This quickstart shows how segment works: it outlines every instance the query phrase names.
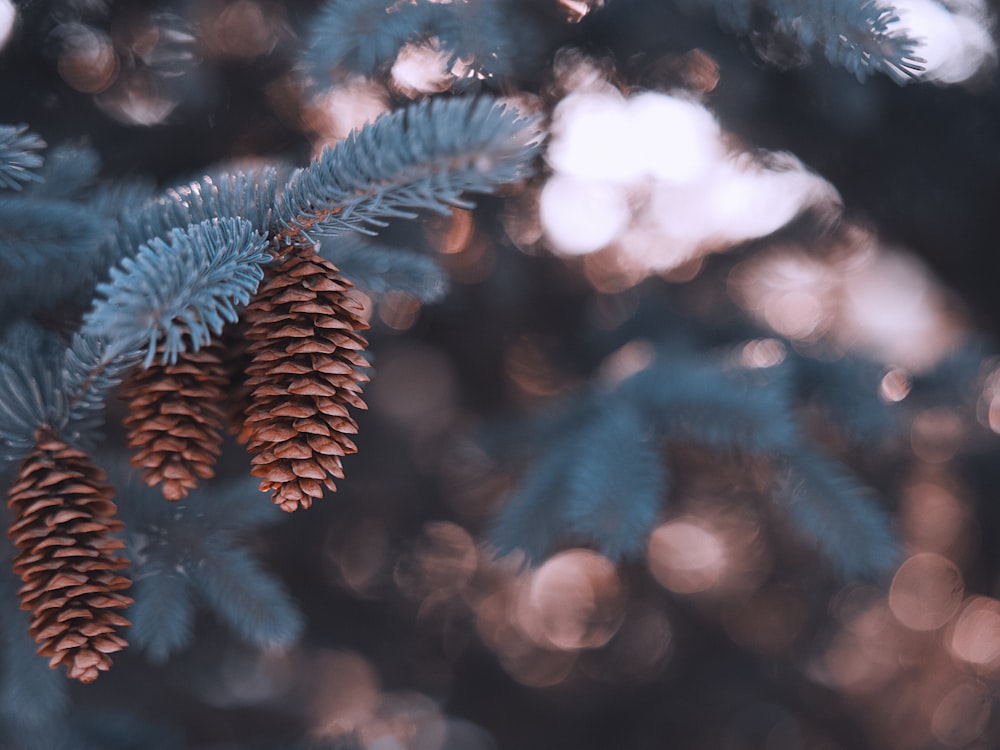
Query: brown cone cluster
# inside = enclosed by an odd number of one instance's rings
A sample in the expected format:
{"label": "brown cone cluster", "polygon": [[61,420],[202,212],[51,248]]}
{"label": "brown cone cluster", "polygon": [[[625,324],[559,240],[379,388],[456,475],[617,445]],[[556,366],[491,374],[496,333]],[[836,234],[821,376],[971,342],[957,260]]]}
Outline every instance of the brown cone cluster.
{"label": "brown cone cluster", "polygon": [[181,499],[203,479],[213,477],[216,458],[220,453],[224,426],[226,393],[229,381],[222,347],[214,343],[197,350],[180,352],[176,364],[163,364],[158,360],[146,370],[136,370],[121,386],[121,397],[128,403],[129,414],[123,422],[128,430],[128,445],[137,451],[131,459],[132,465],[142,470],[142,477],[149,486],[160,486],[165,497],[172,502]]}
{"label": "brown cone cluster", "polygon": [[115,611],[129,606],[132,599],[118,592],[131,586],[129,580],[115,572],[129,565],[126,559],[116,554],[125,544],[111,535],[123,527],[115,517],[114,490],[107,484],[105,474],[83,454],[47,431],[39,433],[37,445],[20,466],[19,476],[6,497],[15,517],[8,534],[18,550],[14,560],[14,570],[24,582],[19,592],[22,608],[31,612],[30,632],[39,645],[38,654],[48,657],[52,669],[64,664],[69,677],[88,683],[110,667],[112,654],[128,644],[114,632],[117,627],[126,627],[131,623]]}
{"label": "brown cone cluster", "polygon": [[369,327],[360,318],[358,304],[344,293],[352,286],[333,264],[317,255],[310,247],[295,247],[266,277],[254,301],[246,308],[248,351],[251,357],[246,385],[253,392],[241,436],[252,457],[252,474],[262,478],[261,491],[271,491],[274,502],[287,512],[307,507],[327,489],[336,491],[335,478],[343,478],[341,458],[357,450],[349,435],[357,434],[357,426],[346,407],[367,408],[359,394],[368,378],[356,368],[368,366],[361,353],[368,343],[359,332]]}

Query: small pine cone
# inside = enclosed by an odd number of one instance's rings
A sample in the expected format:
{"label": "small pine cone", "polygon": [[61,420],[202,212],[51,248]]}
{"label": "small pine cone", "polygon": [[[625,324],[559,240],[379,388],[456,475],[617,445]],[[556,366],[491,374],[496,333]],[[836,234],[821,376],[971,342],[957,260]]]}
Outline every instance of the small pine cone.
{"label": "small pine cone", "polygon": [[200,480],[213,477],[216,458],[220,453],[225,419],[224,407],[228,380],[222,347],[213,343],[200,349],[180,353],[175,364],[163,364],[158,360],[147,369],[134,371],[121,386],[120,396],[128,403],[129,414],[125,419],[128,445],[137,451],[131,458],[132,465],[143,470],[143,478],[148,486],[160,485],[166,499],[175,501],[187,496]]}
{"label": "small pine cone", "polygon": [[348,435],[357,434],[357,426],[346,407],[367,408],[360,395],[367,376],[357,369],[369,365],[361,353],[368,343],[358,332],[369,327],[359,317],[359,305],[344,293],[352,286],[334,265],[307,247],[295,247],[266,277],[254,301],[246,309],[248,352],[251,356],[246,385],[253,390],[241,438],[247,440],[247,449],[252,455],[252,474],[262,478],[261,491],[273,491],[272,498],[285,512],[307,507],[327,489],[336,491],[335,478],[343,478],[341,458],[358,450]]}
{"label": "small pine cone", "polygon": [[37,445],[22,463],[17,479],[6,497],[15,518],[7,533],[18,549],[14,562],[14,572],[20,576],[23,584],[19,591],[22,609],[31,611],[30,633],[39,644],[38,654],[48,657],[52,669],[65,664],[68,676],[89,684],[111,665],[110,655],[128,644],[114,630],[131,624],[114,610],[126,608],[133,600],[118,592],[131,586],[129,579],[115,573],[128,565],[128,560],[114,553],[124,547],[124,542],[110,535],[122,529],[122,523],[114,517],[117,509],[113,500],[114,492],[103,471],[93,465],[85,454],[67,445],[50,431],[39,432]]}

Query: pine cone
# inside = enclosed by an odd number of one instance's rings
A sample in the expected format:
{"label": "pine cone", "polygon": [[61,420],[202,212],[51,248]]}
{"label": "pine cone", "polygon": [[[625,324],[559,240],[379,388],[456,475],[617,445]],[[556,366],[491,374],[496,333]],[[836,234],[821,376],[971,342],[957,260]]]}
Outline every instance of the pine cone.
{"label": "pine cone", "polygon": [[131,459],[132,465],[143,470],[142,477],[148,486],[160,485],[165,497],[172,502],[181,499],[203,479],[213,477],[216,458],[220,453],[225,419],[224,407],[228,380],[222,347],[215,342],[196,351],[183,351],[173,365],[163,364],[158,360],[146,370],[135,370],[121,386],[121,396],[128,404],[130,414],[124,421],[129,446],[138,450]]}
{"label": "pine cone", "polygon": [[252,389],[252,403],[248,409],[241,439],[248,440],[247,450],[254,455],[252,473],[262,478],[261,491],[273,491],[272,500],[287,512],[307,507],[327,489],[336,491],[335,478],[343,478],[341,457],[358,450],[348,435],[357,434],[357,426],[346,407],[367,408],[359,394],[368,378],[356,369],[369,365],[361,354],[368,342],[357,332],[368,327],[359,317],[359,306],[344,293],[351,285],[334,265],[307,247],[294,247],[276,268],[270,270],[255,299],[246,309],[248,352],[251,356],[246,385]]}
{"label": "pine cone", "polygon": [[13,567],[24,583],[19,591],[22,609],[31,611],[30,633],[39,644],[38,654],[49,657],[52,669],[65,664],[68,676],[89,683],[111,666],[110,654],[121,650],[128,643],[114,632],[116,627],[128,627],[130,622],[114,611],[129,606],[133,600],[118,592],[130,586],[130,580],[113,572],[128,566],[128,561],[114,552],[124,547],[124,542],[110,535],[122,529],[122,523],[115,518],[114,489],[107,484],[104,472],[92,464],[85,454],[72,448],[49,431],[39,432],[37,445],[22,463],[18,477],[6,499],[15,516],[8,534],[18,549]]}

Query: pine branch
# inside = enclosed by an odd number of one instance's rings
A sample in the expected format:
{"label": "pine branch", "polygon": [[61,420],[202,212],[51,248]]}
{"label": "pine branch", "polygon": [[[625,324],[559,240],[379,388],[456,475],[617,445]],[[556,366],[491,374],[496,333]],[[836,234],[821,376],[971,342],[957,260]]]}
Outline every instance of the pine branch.
{"label": "pine branch", "polygon": [[221,621],[248,643],[263,647],[286,646],[298,638],[305,626],[298,610],[281,585],[261,567],[246,551],[215,537],[210,545],[206,544],[197,549],[198,559],[191,573],[192,583]]}
{"label": "pine branch", "polygon": [[874,575],[888,569],[895,560],[896,544],[881,508],[867,499],[857,483],[804,443],[795,424],[790,392],[792,368],[767,372],[724,370],[718,362],[678,356],[662,359],[623,382],[612,392],[596,392],[578,398],[562,416],[542,422],[547,427],[529,443],[543,448],[541,455],[499,516],[493,538],[502,553],[521,548],[533,560],[546,554],[559,535],[585,538],[611,558],[641,553],[646,534],[654,525],[666,490],[667,474],[655,442],[662,438],[776,461],[775,495],[783,500],[793,525],[825,555],[843,576]]}
{"label": "pine branch", "polygon": [[556,535],[562,530],[567,503],[567,481],[576,465],[576,457],[569,441],[561,441],[554,444],[534,466],[523,477],[519,486],[500,513],[490,534],[490,540],[501,556],[520,549],[531,562],[543,559],[557,541]]}
{"label": "pine branch", "polygon": [[320,254],[339,268],[345,277],[350,279],[355,286],[375,297],[380,297],[390,292],[403,292],[427,303],[440,301],[447,293],[450,283],[444,269],[432,258],[419,253],[385,247],[365,239],[357,233],[325,238],[320,247]]}
{"label": "pine branch", "polygon": [[571,533],[592,541],[604,555],[614,560],[635,557],[643,552],[649,534],[660,517],[667,489],[668,475],[657,437],[647,426],[641,414],[627,404],[618,403],[602,410],[601,415],[576,436],[574,442],[578,449],[576,468],[570,476],[564,522]]}
{"label": "pine branch", "polygon": [[292,176],[281,197],[277,216],[283,228],[278,238],[290,245],[295,238],[303,238],[312,245],[311,235],[326,235],[385,226],[388,218],[414,218],[413,210],[424,209],[444,213],[452,206],[469,207],[462,195],[467,192],[492,193],[502,186],[524,180],[538,151],[540,138],[535,118],[522,118],[518,111],[489,98],[432,99],[383,116],[373,124],[351,134],[335,148],[326,148],[318,159]]}
{"label": "pine branch", "polygon": [[39,173],[39,184],[31,186],[30,191],[32,195],[50,200],[58,200],[67,201],[78,200],[84,197],[84,192],[93,186],[97,179],[100,167],[99,157],[93,149],[82,146],[61,145],[51,149],[47,154],[44,166]]}
{"label": "pine branch", "polygon": [[858,357],[844,356],[833,360],[790,354],[795,374],[795,387],[798,396],[804,403],[817,405],[826,417],[841,426],[847,436],[856,441],[869,441],[894,434],[899,426],[898,411],[878,396],[878,390],[885,368]]}
{"label": "pine branch", "polygon": [[129,612],[132,623],[131,636],[133,644],[141,648],[153,663],[163,663],[173,654],[187,648],[193,637],[194,615],[194,602],[187,577],[179,570],[169,568],[162,564],[150,564],[143,567],[142,575],[135,580],[132,593],[135,601]]}
{"label": "pine branch", "polygon": [[0,456],[9,461],[19,460],[35,445],[35,435],[40,425],[58,422],[58,415],[64,402],[61,398],[59,372],[64,349],[60,341],[36,326],[23,323],[12,328],[0,347],[0,449]]}
{"label": "pine branch", "polygon": [[237,218],[250,223],[253,230],[266,235],[273,225],[272,211],[277,187],[277,169],[263,168],[258,170],[239,171],[229,174],[207,175],[189,183],[168,189],[144,203],[139,209],[129,211],[121,216],[119,229],[114,237],[112,252],[116,260],[133,256],[141,246],[155,239],[169,240],[174,229],[182,229],[208,221],[230,218]]}
{"label": "pine branch", "polygon": [[621,398],[602,394],[587,399],[563,425],[558,441],[539,441],[547,446],[499,516],[492,537],[501,554],[521,548],[532,561],[544,557],[556,543],[570,538],[591,543],[607,557],[618,560],[639,554],[661,511],[667,484],[667,475],[655,436],[650,433],[640,414]]}
{"label": "pine branch", "polygon": [[237,307],[248,303],[263,275],[262,267],[269,259],[266,238],[255,231],[249,222],[235,219],[208,220],[185,230],[172,230],[170,244],[156,238],[142,247],[134,258],[124,258],[120,268],[111,269],[111,281],[98,285],[98,291],[103,297],[85,319],[84,332],[91,335],[104,335],[115,341],[146,341],[145,367],[153,361],[158,344],[162,341],[163,361],[173,363],[185,346],[184,336],[195,350],[208,342],[213,334],[219,334],[225,322],[238,320]]}
{"label": "pine branch", "polygon": [[[885,74],[900,84],[906,83],[923,70],[924,60],[917,55],[918,43],[891,27],[899,20],[890,6],[871,0],[762,0],[761,4],[777,21],[778,31],[794,36],[803,47],[820,46],[830,62],[846,69],[862,81],[877,73]],[[744,33],[749,31],[755,0],[714,0],[720,23],[731,30]]]}
{"label": "pine branch", "polygon": [[[135,475],[123,462],[111,460],[112,475],[118,485],[125,487],[132,501],[121,506],[126,526],[126,540],[135,573],[132,638],[153,661],[163,661],[190,644],[193,609],[200,598],[218,613],[219,620],[253,645],[285,643],[296,638],[302,626],[300,614],[279,583],[236,545],[237,532],[276,522],[283,515],[270,503],[263,502],[252,482],[240,481],[204,486],[193,491],[187,498],[168,504],[153,491],[136,481]],[[239,614],[239,607],[247,607],[245,616]],[[244,573],[239,566],[250,565]],[[246,580],[234,580],[245,574]]]}
{"label": "pine branch", "polygon": [[[49,668],[45,660],[36,655],[36,644],[28,633],[29,621],[27,614],[20,610],[17,598],[18,580],[5,572],[0,577],[0,678],[0,724],[9,726],[15,722],[27,726],[41,726],[58,718],[66,709],[69,698],[64,677]],[[13,553],[5,549],[6,557]]]}
{"label": "pine branch", "polygon": [[301,70],[316,83],[328,79],[334,70],[342,66],[355,72],[370,73],[392,61],[400,49],[408,40],[426,35],[431,25],[433,5],[422,1],[414,3],[394,3],[387,0],[330,0],[319,9],[312,20],[308,45],[300,63]]}
{"label": "pine branch", "polygon": [[141,357],[141,351],[136,341],[109,342],[102,338],[85,333],[77,333],[62,356],[58,404],[60,408],[49,421],[65,439],[75,445],[86,447],[96,444],[101,438],[105,403],[112,390],[120,383]]}
{"label": "pine branch", "polygon": [[45,148],[46,144],[42,139],[28,130],[28,125],[0,125],[0,188],[20,190],[23,182],[40,181],[41,177],[34,170],[41,168],[45,160],[37,152]]}
{"label": "pine branch", "polygon": [[330,0],[317,12],[311,28],[308,47],[300,62],[300,69],[316,87],[329,82],[339,70],[371,75],[385,69],[395,60],[400,50],[409,42],[436,42],[445,57],[443,64],[445,70],[451,70],[461,60],[467,77],[481,76],[487,78],[512,74],[519,66],[528,67],[528,58],[535,49],[538,33],[531,23],[509,3],[498,0],[468,0],[452,3],[441,3],[422,0],[411,2],[391,2],[387,0]]}
{"label": "pine branch", "polygon": [[777,472],[775,494],[791,524],[830,560],[838,574],[845,578],[881,576],[891,571],[899,561],[900,550],[884,510],[850,477],[841,469],[817,453],[804,447],[775,457]]}
{"label": "pine branch", "polygon": [[641,413],[646,413],[662,436],[718,449],[736,449],[757,454],[763,454],[795,444],[798,440],[786,378],[742,371],[725,371],[718,363],[678,357],[662,360],[622,383],[621,389]]}
{"label": "pine branch", "polygon": [[[90,264],[103,230],[102,217],[97,216],[85,205],[54,199],[44,199],[28,194],[21,196],[0,196],[0,268],[4,268],[4,274],[18,274],[33,267],[42,267],[51,279],[53,266],[76,269]],[[2,286],[17,280],[17,276],[8,276]]]}

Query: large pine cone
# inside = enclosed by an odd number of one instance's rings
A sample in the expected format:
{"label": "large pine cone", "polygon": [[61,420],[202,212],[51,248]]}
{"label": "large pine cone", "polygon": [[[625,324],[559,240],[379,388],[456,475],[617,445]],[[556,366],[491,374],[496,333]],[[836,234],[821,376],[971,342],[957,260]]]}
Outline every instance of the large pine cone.
{"label": "large pine cone", "polygon": [[114,632],[117,627],[128,627],[130,623],[115,611],[129,606],[133,600],[118,592],[131,586],[130,580],[114,572],[126,567],[129,561],[114,553],[124,547],[124,542],[110,535],[122,529],[122,523],[115,518],[114,492],[103,471],[93,465],[85,454],[67,445],[50,431],[39,433],[37,445],[23,462],[17,479],[6,499],[15,516],[8,534],[18,549],[13,568],[24,582],[19,592],[22,609],[31,610],[30,632],[39,645],[38,654],[49,657],[52,669],[65,664],[68,676],[89,683],[112,664],[109,655],[122,649],[128,643]]}
{"label": "large pine cone", "polygon": [[341,458],[357,450],[349,435],[357,434],[357,426],[346,407],[367,408],[359,394],[368,377],[357,369],[369,365],[361,353],[368,343],[358,332],[369,327],[359,317],[360,307],[345,293],[351,286],[335,266],[308,247],[296,247],[267,275],[254,301],[246,309],[248,352],[252,358],[245,386],[253,390],[241,439],[248,440],[247,450],[254,455],[252,473],[262,478],[261,491],[273,491],[272,500],[287,512],[307,507],[327,489],[336,491],[335,478],[343,478]]}
{"label": "large pine cone", "polygon": [[131,458],[132,465],[143,470],[142,477],[148,486],[160,485],[164,496],[171,501],[181,500],[203,479],[213,477],[216,458],[221,452],[222,434],[225,424],[225,406],[228,378],[222,347],[215,342],[196,351],[181,351],[175,364],[161,364],[159,360],[145,370],[135,370],[121,386],[120,396],[128,403],[129,414],[124,421],[129,446],[137,451]]}

